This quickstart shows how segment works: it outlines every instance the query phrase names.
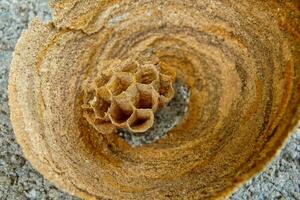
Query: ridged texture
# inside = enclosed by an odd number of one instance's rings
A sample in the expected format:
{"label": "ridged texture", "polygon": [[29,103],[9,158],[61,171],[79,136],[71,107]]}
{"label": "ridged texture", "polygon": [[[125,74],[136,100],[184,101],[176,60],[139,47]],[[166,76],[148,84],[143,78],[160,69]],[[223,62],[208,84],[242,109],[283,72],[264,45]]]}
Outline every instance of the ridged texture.
{"label": "ridged texture", "polygon": [[[192,0],[182,1],[160,0],[156,1],[102,0],[58,0],[51,2],[54,18],[52,23],[44,24],[35,20],[22,35],[16,47],[11,67],[9,85],[9,101],[14,131],[27,159],[46,177],[62,189],[83,198],[90,199],[208,199],[225,198],[239,185],[261,170],[280,148],[291,131],[298,123],[300,116],[300,40],[299,3],[294,2],[286,3],[279,1],[198,1]],[[93,108],[96,104],[90,104],[86,82],[94,82],[99,74],[97,66],[107,66],[104,62],[135,60],[143,67],[143,61],[156,57],[159,62],[176,69],[176,79],[187,85],[191,93],[188,111],[183,120],[163,138],[154,143],[133,148],[115,133],[107,134],[111,130],[103,131],[96,130],[93,122],[88,122],[83,105]],[[93,109],[92,113],[101,117],[105,116],[100,109]],[[112,112],[110,121],[115,120]],[[130,83],[131,78],[124,78]]]}

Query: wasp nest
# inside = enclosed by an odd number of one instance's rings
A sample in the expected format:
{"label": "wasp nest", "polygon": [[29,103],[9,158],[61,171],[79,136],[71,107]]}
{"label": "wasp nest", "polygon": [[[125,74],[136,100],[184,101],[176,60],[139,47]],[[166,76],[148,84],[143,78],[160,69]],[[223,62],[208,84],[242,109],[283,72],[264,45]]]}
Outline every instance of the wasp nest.
{"label": "wasp nest", "polygon": [[[16,137],[26,157],[36,169],[60,188],[84,199],[222,199],[227,197],[241,184],[260,171],[276,154],[300,119],[300,7],[298,1],[261,1],[257,0],[235,1],[187,0],[183,1],[165,0],[148,1],[136,0],[51,0],[53,21],[45,24],[35,19],[23,33],[16,46],[10,70],[9,93],[10,116]],[[156,132],[156,121],[169,121],[161,119],[153,121],[153,115],[165,111],[177,95],[172,86],[176,75],[176,82],[183,83],[190,93],[186,113],[163,137],[150,144],[132,148],[120,135],[123,129],[134,136],[145,137],[149,131]]]}
{"label": "wasp nest", "polygon": [[128,59],[123,62],[114,60],[105,62],[109,67],[98,74],[90,78],[93,80],[88,80],[84,86],[84,103],[82,107],[84,110],[84,117],[99,131],[103,133],[109,132],[115,128],[126,128],[131,131],[139,133],[144,132],[153,126],[154,120],[154,113],[160,108],[170,101],[174,95],[173,83],[176,76],[176,70],[162,62],[141,64],[134,60]]}

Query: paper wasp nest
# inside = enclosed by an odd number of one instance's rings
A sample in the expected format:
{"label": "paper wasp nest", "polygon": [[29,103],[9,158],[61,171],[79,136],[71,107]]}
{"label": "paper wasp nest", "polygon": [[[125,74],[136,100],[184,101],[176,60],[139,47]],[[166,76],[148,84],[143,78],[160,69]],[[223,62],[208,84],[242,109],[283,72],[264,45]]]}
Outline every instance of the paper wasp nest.
{"label": "paper wasp nest", "polygon": [[[61,189],[84,199],[225,199],[239,186],[264,168],[276,154],[299,121],[300,115],[300,21],[299,1],[267,1],[251,0],[247,1],[173,0],[142,1],[138,0],[52,0],[50,4],[54,20],[46,24],[36,19],[30,24],[17,43],[11,66],[8,90],[12,124],[17,140],[22,148],[25,156],[37,170]],[[174,113],[176,124],[169,129],[168,118],[156,116],[160,113],[168,113],[179,93],[172,85],[183,84],[190,94],[185,107],[186,111],[178,121]],[[147,139],[147,132],[156,133],[163,137],[141,146],[132,146],[124,138],[128,135]],[[161,130],[167,130],[163,135]]]}
{"label": "paper wasp nest", "polygon": [[104,70],[95,75],[84,84],[84,103],[82,107],[84,110],[84,115],[88,122],[94,126],[99,132],[109,132],[108,129],[113,130],[114,127],[121,128],[126,128],[133,132],[144,132],[150,128],[154,122],[154,113],[160,108],[170,101],[174,95],[173,83],[176,76],[176,70],[161,62],[141,64],[134,60],[128,59],[123,62],[119,60],[113,60],[103,63],[110,66],[105,69],[105,66],[100,68]]}

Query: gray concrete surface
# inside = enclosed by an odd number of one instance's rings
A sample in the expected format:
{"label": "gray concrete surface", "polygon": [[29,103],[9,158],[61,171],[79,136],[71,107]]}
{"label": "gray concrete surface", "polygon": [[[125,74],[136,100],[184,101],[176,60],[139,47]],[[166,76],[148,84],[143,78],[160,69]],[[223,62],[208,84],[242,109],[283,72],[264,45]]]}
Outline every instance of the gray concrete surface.
{"label": "gray concrete surface", "polygon": [[[46,180],[23,158],[21,149],[15,140],[9,118],[9,113],[7,93],[7,81],[12,52],[16,42],[22,31],[32,19],[35,15],[44,20],[50,20],[50,15],[46,0],[0,0],[0,200],[32,200],[36,199],[55,200],[65,200],[78,199],[61,191]],[[262,173],[251,180],[238,190],[231,198],[233,200],[247,199],[260,200],[269,200],[278,199],[289,200],[300,199],[300,128],[298,128],[292,136],[278,158],[273,161]]]}

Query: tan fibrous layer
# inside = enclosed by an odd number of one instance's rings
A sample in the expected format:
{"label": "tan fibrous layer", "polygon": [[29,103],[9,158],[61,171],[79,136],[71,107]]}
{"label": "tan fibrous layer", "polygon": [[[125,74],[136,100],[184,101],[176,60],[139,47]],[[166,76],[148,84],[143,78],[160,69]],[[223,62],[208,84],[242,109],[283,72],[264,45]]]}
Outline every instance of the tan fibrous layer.
{"label": "tan fibrous layer", "polygon": [[147,63],[141,64],[137,60],[127,59],[123,61],[119,60],[114,60],[103,62],[98,68],[103,69],[98,74],[94,74],[83,84],[84,96],[84,101],[82,107],[84,116],[90,124],[94,126],[100,133],[107,133],[114,130],[114,128],[126,128],[132,132],[141,133],[146,131],[153,126],[154,120],[154,113],[170,101],[174,95],[173,83],[176,78],[176,70],[157,59]]}
{"label": "tan fibrous layer", "polygon": [[[46,24],[35,19],[23,33],[16,46],[11,65],[9,83],[9,102],[12,124],[17,139],[26,157],[39,172],[61,189],[84,199],[175,199],[224,199],[240,185],[262,170],[277,153],[300,119],[300,1],[251,0],[243,1],[229,0],[223,1],[213,0],[157,0],[153,1],[137,0],[50,0],[54,20]],[[133,148],[115,132],[117,127],[125,127],[134,131],[146,130],[152,123],[152,114],[173,96],[170,86],[173,70],[166,76],[162,69],[176,69],[176,80],[187,86],[190,95],[187,111],[182,119],[162,138],[153,143]],[[152,75],[144,79],[144,73]],[[146,133],[137,135],[147,137]]]}

